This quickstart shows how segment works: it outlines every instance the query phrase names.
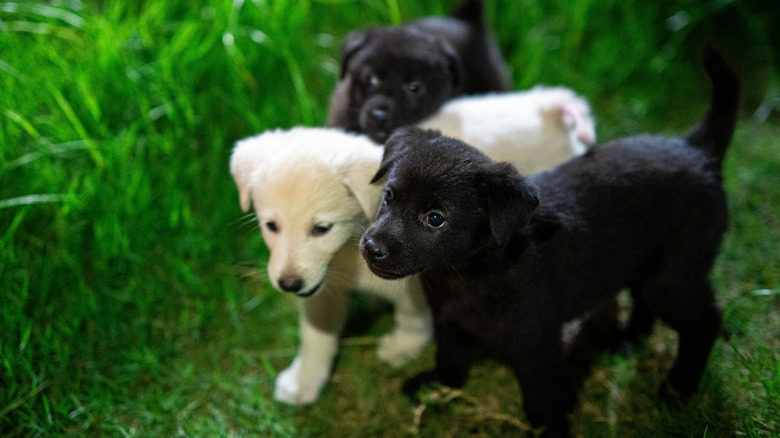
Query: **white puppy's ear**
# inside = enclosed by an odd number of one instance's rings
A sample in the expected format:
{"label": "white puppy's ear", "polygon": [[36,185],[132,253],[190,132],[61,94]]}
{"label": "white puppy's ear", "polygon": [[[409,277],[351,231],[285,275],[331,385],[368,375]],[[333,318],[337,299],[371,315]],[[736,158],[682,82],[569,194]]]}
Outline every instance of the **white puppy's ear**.
{"label": "white puppy's ear", "polygon": [[357,200],[366,218],[374,221],[381,196],[383,190],[382,186],[371,184],[371,180],[378,168],[381,157],[382,151],[380,147],[376,146],[369,149],[363,149],[360,154],[351,156],[349,161],[343,165],[340,171],[342,181],[350,192]]}
{"label": "white puppy's ear", "polygon": [[233,150],[230,161],[230,170],[238,189],[240,204],[242,211],[247,212],[251,205],[251,192],[250,185],[252,174],[255,170],[260,159],[260,149],[254,140],[254,136],[237,142]]}

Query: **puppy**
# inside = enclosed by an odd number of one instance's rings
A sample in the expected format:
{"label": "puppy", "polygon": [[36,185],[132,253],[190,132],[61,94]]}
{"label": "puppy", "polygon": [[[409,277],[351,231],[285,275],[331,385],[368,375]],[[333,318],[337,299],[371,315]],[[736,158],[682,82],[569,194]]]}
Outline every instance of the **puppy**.
{"label": "puppy", "polygon": [[330,100],[328,125],[366,134],[379,143],[383,143],[395,128],[416,123],[433,113],[448,100],[463,93],[472,94],[509,90],[508,70],[492,37],[484,24],[482,0],[466,0],[450,17],[430,17],[400,26],[368,29],[348,34],[342,49],[341,78]]}
{"label": "puppy", "polygon": [[389,281],[376,277],[369,271],[358,250],[358,238],[375,212],[381,196],[381,188],[367,184],[379,165],[382,149],[365,137],[347,134],[335,129],[295,128],[288,131],[271,131],[239,141],[234,148],[230,162],[231,171],[238,188],[241,207],[246,212],[253,203],[265,243],[269,250],[268,272],[271,283],[279,290],[300,296],[300,345],[293,363],[279,375],[275,384],[274,399],[292,405],[314,403],[329,377],[338,347],[339,335],[346,319],[349,294],[355,289],[374,293],[391,301],[395,310],[395,329],[381,339],[377,351],[378,357],[394,367],[418,356],[432,338],[432,321],[419,278],[413,275],[401,281]]}
{"label": "puppy", "polygon": [[464,143],[416,128],[401,128],[387,141],[381,167],[373,180],[387,176],[384,198],[375,223],[361,236],[361,251],[374,274],[392,280],[423,272],[435,320],[436,368],[408,380],[403,388],[411,395],[430,380],[457,387],[463,386],[470,365],[483,350],[506,364],[514,373],[521,388],[526,415],[534,427],[543,427],[546,436],[568,436],[567,413],[574,404],[576,393],[568,384],[561,348],[561,326],[610,299],[623,288],[629,288],[636,302],[624,335],[632,340],[648,333],[656,316],[679,333],[678,354],[662,388],[662,395],[689,397],[696,389],[722,320],[708,276],[727,225],[727,201],[722,186],[721,163],[734,130],[739,90],[737,77],[715,50],[708,48],[703,59],[714,86],[709,111],[685,140],[645,135],[612,141],[554,169],[524,178],[508,163],[496,163]]}
{"label": "puppy", "polygon": [[539,86],[525,91],[459,97],[448,102],[432,116],[421,122],[418,126],[441,131],[443,135],[456,138],[476,147],[494,160],[511,162],[522,172],[532,173],[548,169],[572,157],[583,154],[595,141],[595,124],[587,101],[568,88]]}

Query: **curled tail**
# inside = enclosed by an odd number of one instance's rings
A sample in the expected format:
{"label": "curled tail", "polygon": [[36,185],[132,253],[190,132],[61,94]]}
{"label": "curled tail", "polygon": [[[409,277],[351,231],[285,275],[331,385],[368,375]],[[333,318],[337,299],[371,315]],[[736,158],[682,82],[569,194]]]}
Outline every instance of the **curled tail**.
{"label": "curled tail", "polygon": [[703,60],[705,69],[712,83],[712,90],[709,108],[704,116],[693,129],[687,138],[688,143],[707,152],[720,164],[731,141],[736,122],[740,91],[739,78],[735,71],[717,50],[709,45],[704,49]]}

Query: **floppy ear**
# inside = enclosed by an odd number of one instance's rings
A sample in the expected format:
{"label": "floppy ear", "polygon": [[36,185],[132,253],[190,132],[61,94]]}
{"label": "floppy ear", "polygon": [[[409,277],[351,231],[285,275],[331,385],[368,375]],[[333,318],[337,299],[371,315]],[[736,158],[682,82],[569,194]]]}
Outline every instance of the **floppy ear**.
{"label": "floppy ear", "polygon": [[487,208],[490,220],[491,233],[498,246],[505,247],[515,236],[519,235],[539,203],[535,188],[530,184],[508,163],[495,163],[489,171],[479,177],[479,189],[487,204]]}
{"label": "floppy ear", "polygon": [[340,79],[343,79],[346,74],[348,64],[351,57],[369,41],[370,30],[364,31],[354,31],[349,33],[345,39],[342,49]]}
{"label": "floppy ear", "polygon": [[260,149],[256,145],[253,138],[249,138],[237,142],[231,155],[230,162],[230,170],[238,189],[241,209],[245,212],[249,210],[251,203],[251,194],[250,185],[252,173],[254,172],[260,159]]}
{"label": "floppy ear", "polygon": [[343,182],[349,191],[357,200],[366,218],[374,221],[381,196],[383,187],[371,183],[371,177],[376,171],[377,165],[379,161],[379,153],[374,154],[366,154],[353,160],[344,166],[340,173]]}
{"label": "floppy ear", "polygon": [[439,39],[439,44],[448,61],[448,67],[452,79],[454,94],[460,94],[463,88],[464,69],[461,58],[455,49],[446,41]]}
{"label": "floppy ear", "polygon": [[378,170],[370,182],[372,184],[380,180],[388,171],[394,162],[408,150],[413,142],[425,135],[426,131],[415,126],[409,126],[396,129],[385,142],[384,147],[384,152],[380,166]]}

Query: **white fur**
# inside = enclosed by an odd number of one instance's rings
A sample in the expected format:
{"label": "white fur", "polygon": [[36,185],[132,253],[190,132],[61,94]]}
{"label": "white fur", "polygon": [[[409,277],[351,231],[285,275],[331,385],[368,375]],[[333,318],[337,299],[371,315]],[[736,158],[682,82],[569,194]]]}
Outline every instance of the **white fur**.
{"label": "white fur", "polygon": [[588,103],[570,89],[562,87],[545,87],[539,86],[527,91],[489,94],[461,97],[448,102],[434,115],[420,123],[421,127],[440,130],[444,135],[460,139],[476,147],[497,161],[507,161],[515,165],[521,173],[526,174],[547,170],[574,156],[583,154],[595,141],[595,127]]}
{"label": "white fur", "polygon": [[279,374],[276,380],[274,395],[275,399],[291,405],[299,405],[310,404],[316,400],[322,388],[327,381],[330,374],[332,361],[338,351],[338,334],[321,331],[309,323],[305,317],[300,317],[300,332],[301,344],[297,355],[290,366]]}
{"label": "white fur", "polygon": [[[329,377],[338,346],[338,339],[347,315],[348,296],[354,290],[364,290],[392,301],[395,311],[395,328],[380,340],[376,355],[393,366],[400,366],[419,355],[432,338],[433,324],[419,278],[415,277],[394,281],[380,279],[369,271],[359,252],[357,240],[375,213],[381,194],[381,186],[368,183],[380,164],[382,149],[363,136],[347,134],[335,129],[313,128],[295,128],[289,131],[272,131],[237,142],[231,158],[231,171],[237,184],[242,208],[246,211],[253,204],[270,254],[268,268],[270,280],[278,289],[280,277],[299,275],[305,283],[299,294],[308,296],[300,299],[300,347],[292,364],[277,377],[274,399],[293,405],[314,403]],[[311,232],[314,225],[330,225],[332,229],[324,235],[316,236]],[[268,228],[267,222],[276,223],[276,233]]]}

